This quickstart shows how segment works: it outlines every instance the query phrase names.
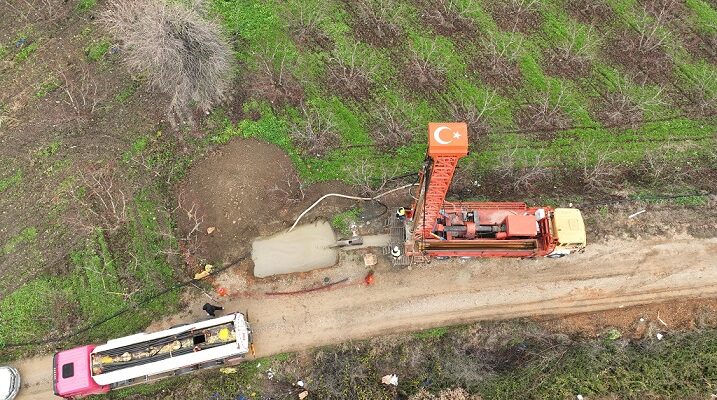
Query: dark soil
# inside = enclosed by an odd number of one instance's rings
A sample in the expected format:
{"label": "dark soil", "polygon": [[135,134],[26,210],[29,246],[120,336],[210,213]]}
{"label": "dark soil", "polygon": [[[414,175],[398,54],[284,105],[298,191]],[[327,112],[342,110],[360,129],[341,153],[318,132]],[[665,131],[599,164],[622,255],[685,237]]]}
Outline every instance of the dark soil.
{"label": "dark soil", "polygon": [[565,3],[568,11],[571,16],[582,23],[596,25],[594,26],[607,25],[615,21],[615,14],[611,7],[602,0],[583,0],[581,1],[566,1]]}
{"label": "dark soil", "polygon": [[542,327],[549,331],[585,337],[598,337],[603,336],[611,329],[618,329],[623,336],[632,339],[640,339],[650,336],[654,336],[659,332],[712,328],[717,327],[717,299],[705,299],[638,306],[592,313],[572,315],[557,317],[536,318]]}
{"label": "dark soil", "polygon": [[570,54],[565,54],[565,52],[557,49],[548,49],[544,54],[546,62],[545,69],[549,75],[575,80],[590,76],[591,70],[591,63],[587,58],[583,58]]}
{"label": "dark soil", "polygon": [[510,1],[504,2],[493,2],[490,7],[489,10],[494,20],[501,30],[506,31],[516,31],[525,34],[531,34],[539,31],[542,23],[542,18],[537,10],[522,8],[515,2]]}
{"label": "dark soil", "polygon": [[673,79],[673,71],[674,65],[671,59],[661,46],[655,47],[640,44],[640,37],[638,33],[632,30],[623,30],[612,37],[612,39],[607,41],[603,49],[603,51],[609,59],[616,63],[620,64],[633,76],[633,80],[638,83],[647,82],[658,84],[669,84]]}
{"label": "dark soil", "polygon": [[492,54],[484,53],[475,58],[469,67],[471,73],[503,95],[508,95],[522,86],[522,76],[517,62],[510,61]]}

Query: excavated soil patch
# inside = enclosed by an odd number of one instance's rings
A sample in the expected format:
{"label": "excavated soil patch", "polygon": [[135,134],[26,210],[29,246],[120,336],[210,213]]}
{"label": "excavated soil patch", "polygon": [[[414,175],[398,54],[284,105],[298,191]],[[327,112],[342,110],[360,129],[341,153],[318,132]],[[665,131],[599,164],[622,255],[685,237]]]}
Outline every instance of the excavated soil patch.
{"label": "excavated soil patch", "polygon": [[[190,237],[189,246],[193,253],[212,262],[231,261],[247,251],[254,237],[273,233],[282,228],[287,215],[291,197],[298,191],[298,180],[292,161],[279,147],[263,142],[249,139],[233,141],[215,151],[192,167],[178,193],[178,200],[181,207],[176,210],[177,219],[181,233]],[[191,233],[196,225],[198,230]],[[197,245],[192,249],[191,244]]]}

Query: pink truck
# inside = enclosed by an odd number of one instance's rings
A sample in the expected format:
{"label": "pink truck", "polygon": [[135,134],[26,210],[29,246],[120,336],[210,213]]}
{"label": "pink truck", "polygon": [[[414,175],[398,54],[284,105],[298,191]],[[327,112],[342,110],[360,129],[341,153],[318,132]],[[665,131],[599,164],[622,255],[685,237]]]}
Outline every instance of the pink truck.
{"label": "pink truck", "polygon": [[95,394],[102,394],[114,389],[125,387],[167,377],[180,375],[203,369],[236,363],[246,356],[252,348],[250,327],[243,314],[236,313],[192,324],[184,325],[153,333],[142,333],[111,340],[102,345],[87,345],[56,353],[53,362],[53,388],[55,395],[67,399],[76,399]]}

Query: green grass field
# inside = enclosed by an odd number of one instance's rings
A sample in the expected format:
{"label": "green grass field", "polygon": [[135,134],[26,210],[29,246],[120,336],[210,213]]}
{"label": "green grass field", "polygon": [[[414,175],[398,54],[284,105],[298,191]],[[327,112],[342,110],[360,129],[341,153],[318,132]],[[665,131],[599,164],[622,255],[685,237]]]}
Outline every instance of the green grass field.
{"label": "green grass field", "polygon": [[[471,119],[472,154],[462,162],[478,171],[531,167],[538,161],[542,169],[578,171],[606,160],[617,171],[640,168],[656,152],[670,152],[669,162],[678,168],[686,162],[714,161],[715,101],[717,97],[716,63],[686,49],[683,42],[707,28],[711,7],[703,2],[687,2],[680,20],[659,21],[639,3],[631,1],[611,1],[605,6],[614,18],[604,23],[589,24],[576,19],[566,1],[510,2],[506,5],[527,3],[534,22],[527,33],[502,30],[492,16],[507,13],[485,1],[438,1],[432,8],[418,1],[391,1],[388,7],[377,1],[286,1],[216,0],[212,9],[236,41],[237,57],[246,66],[250,98],[243,109],[259,119],[224,125],[213,137],[220,142],[232,136],[257,137],[276,143],[292,155],[305,180],[351,179],[346,165],[369,159],[375,171],[390,169],[402,173],[417,171],[425,152],[427,122],[436,120]],[[644,60],[615,61],[611,56],[619,34],[648,35],[656,28],[663,42],[644,56],[670,61],[665,68],[636,73]],[[498,85],[502,79],[474,65],[499,60],[518,69],[517,83],[507,88]],[[374,26],[390,25],[398,32],[396,41],[369,44],[373,37],[362,28],[364,18],[374,22]],[[327,128],[309,145],[295,131],[318,117]],[[441,36],[441,27],[430,26],[432,12],[466,29]],[[420,72],[407,76],[415,64],[425,64],[426,74],[441,76],[417,88]],[[552,52],[562,53],[582,68],[562,75],[563,62],[551,56]],[[687,35],[671,30],[681,23],[689,23]],[[386,139],[388,127],[406,134]],[[320,157],[311,156],[317,141],[322,148]],[[281,73],[284,78],[280,89],[274,75]],[[623,184],[623,173],[609,178]]]}

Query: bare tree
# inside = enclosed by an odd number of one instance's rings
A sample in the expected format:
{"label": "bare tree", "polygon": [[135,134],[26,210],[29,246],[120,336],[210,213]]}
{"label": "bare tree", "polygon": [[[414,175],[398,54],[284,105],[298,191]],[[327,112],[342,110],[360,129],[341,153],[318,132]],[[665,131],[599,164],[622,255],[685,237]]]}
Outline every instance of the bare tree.
{"label": "bare tree", "polygon": [[516,192],[531,190],[538,183],[543,182],[550,178],[551,174],[551,170],[545,165],[545,161],[541,152],[534,155],[532,159],[525,160],[524,163],[518,156],[518,149],[516,146],[512,151],[502,154],[498,159],[498,165],[496,171],[500,179],[510,186]]}
{"label": "bare tree", "polygon": [[639,40],[637,44],[638,49],[646,54],[660,48],[670,36],[669,32],[665,27],[666,20],[668,16],[670,8],[672,5],[672,1],[667,1],[656,13],[654,20],[650,17],[646,5],[643,13],[637,18],[637,28],[640,33]]}
{"label": "bare tree", "polygon": [[96,111],[98,104],[106,98],[106,90],[100,88],[97,80],[87,67],[82,66],[78,71],[70,71],[69,78],[65,71],[58,71],[58,75],[62,77],[63,82],[62,87],[63,91],[67,97],[65,103],[71,107],[76,115],[75,121],[80,125],[80,118],[92,115]]}
{"label": "bare tree", "polygon": [[405,124],[405,118],[396,111],[392,109],[387,105],[384,105],[374,113],[372,128],[373,126],[372,135],[377,145],[381,148],[389,151],[394,150],[401,146],[408,144],[413,139],[413,131]]}
{"label": "bare tree", "polygon": [[203,16],[203,3],[195,2],[189,7],[173,2],[166,2],[159,0],[112,0],[108,9],[101,16],[100,21],[110,32],[123,42],[123,47],[127,53],[125,61],[132,69],[148,75],[149,81],[155,88],[170,95],[169,111],[173,122],[176,116],[179,120],[191,120],[191,109],[195,107],[205,112],[215,104],[225,99],[229,85],[232,62],[232,52],[218,25]]}
{"label": "bare tree", "polygon": [[285,199],[287,203],[296,203],[304,199],[305,197],[304,187],[299,177],[294,170],[290,168],[282,167],[282,173],[281,175],[285,177],[284,180],[277,183],[270,190],[277,193],[281,198]]}
{"label": "bare tree", "polygon": [[595,141],[594,139],[589,142],[584,142],[577,152],[576,157],[581,173],[581,178],[584,184],[588,189],[602,191],[612,188],[619,173],[621,167],[619,163],[612,161],[611,158],[616,152],[608,149],[594,151]]}
{"label": "bare tree", "polygon": [[473,99],[462,93],[455,102],[451,104],[451,113],[454,120],[466,122],[469,129],[470,138],[475,141],[482,135],[487,134],[490,128],[484,117],[485,113],[491,113],[499,108],[495,101],[496,91],[490,91],[480,102],[476,103]]}
{"label": "bare tree", "polygon": [[115,168],[111,165],[77,172],[80,179],[79,185],[70,189],[70,194],[76,204],[80,206],[79,215],[73,222],[89,231],[99,227],[110,232],[114,231],[127,222],[129,217],[127,200],[131,195],[126,194],[117,182],[122,180],[117,178]]}
{"label": "bare tree", "polygon": [[411,54],[409,62],[421,86],[433,86],[437,85],[441,82],[446,71],[446,66],[443,60],[438,57],[438,53],[437,40],[435,39],[429,42],[422,41],[416,46],[411,46]]}
{"label": "bare tree", "polygon": [[342,94],[346,96],[362,97],[367,96],[377,69],[376,65],[369,64],[366,59],[357,54],[359,43],[357,42],[352,47],[350,54],[346,58],[334,53],[329,60],[330,64],[329,68],[330,80],[336,86],[345,90]]}
{"label": "bare tree", "polygon": [[320,156],[324,154],[332,144],[338,141],[333,121],[325,115],[312,108],[308,108],[303,103],[300,108],[303,116],[302,122],[293,124],[290,128],[289,133],[292,139],[306,152],[314,156]]}
{"label": "bare tree", "polygon": [[398,172],[398,167],[390,168],[386,168],[383,166],[377,165],[366,160],[362,160],[359,164],[347,165],[343,168],[348,176],[348,182],[360,189],[362,196],[371,197],[380,193]]}

